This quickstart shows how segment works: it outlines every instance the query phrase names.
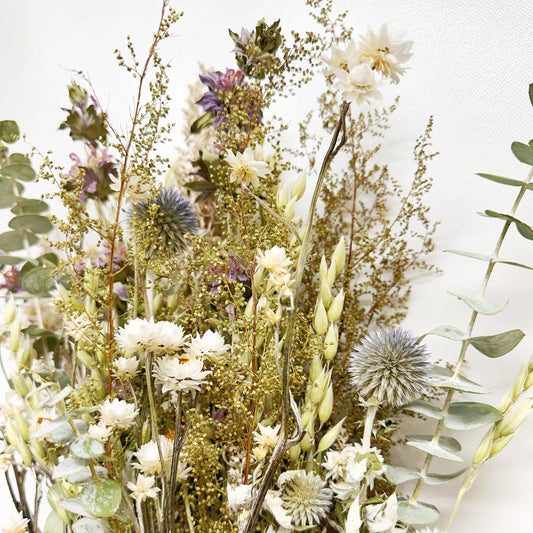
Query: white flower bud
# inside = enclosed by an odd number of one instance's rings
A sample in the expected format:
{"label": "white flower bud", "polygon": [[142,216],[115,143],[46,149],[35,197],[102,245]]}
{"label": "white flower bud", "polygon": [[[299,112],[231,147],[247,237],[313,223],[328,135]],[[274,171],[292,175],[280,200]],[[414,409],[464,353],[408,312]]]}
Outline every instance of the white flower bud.
{"label": "white flower bud", "polygon": [[332,323],[336,322],[340,317],[342,313],[344,302],[345,297],[343,288],[337,295],[333,300],[329,309],[327,315],[328,320]]}
{"label": "white flower bud", "polygon": [[32,467],[32,457],[31,452],[26,442],[25,442],[20,435],[15,446],[20,454],[22,458],[23,462],[26,467]]}
{"label": "white flower bud", "polygon": [[343,421],[344,423],[345,418],[343,418],[332,428],[325,434],[319,442],[317,450],[321,452],[327,449],[334,443],[338,436],[342,427]]}
{"label": "white flower bud", "polygon": [[20,346],[21,334],[21,317],[19,313],[12,322],[10,328],[9,346],[11,351],[15,353],[17,352]]}
{"label": "white flower bud", "polygon": [[46,455],[46,451],[44,447],[40,441],[36,440],[32,440],[29,445],[32,454],[35,459],[44,466],[47,466]]}
{"label": "white flower bud", "polygon": [[295,206],[297,199],[296,197],[290,200],[287,205],[284,211],[284,217],[288,220],[292,220],[294,216],[295,212]]}
{"label": "white flower bud", "polygon": [[4,310],[3,316],[4,322],[6,325],[10,325],[15,318],[16,314],[16,311],[14,299],[12,293],[7,304]]}
{"label": "white flower bud", "polygon": [[326,393],[320,404],[318,411],[319,420],[323,425],[330,417],[333,409],[334,397],[332,384],[331,382],[328,388],[327,387]]}
{"label": "white flower bud", "polygon": [[247,303],[244,313],[245,317],[249,319],[252,319],[254,311],[254,298],[252,297],[251,296]]}
{"label": "white flower bud", "polygon": [[5,432],[4,434],[6,439],[10,445],[15,446],[16,446],[17,440],[19,437],[18,432],[15,426],[12,422],[8,421],[7,420],[5,427]]}
{"label": "white flower bud", "polygon": [[34,358],[36,354],[35,349],[34,351],[32,340],[27,336],[23,334],[22,340],[19,344],[19,348],[17,352],[16,358],[19,368],[29,369]]}
{"label": "white flower bud", "polygon": [[88,352],[84,350],[79,350],[76,352],[76,356],[79,361],[89,368],[92,368],[96,364],[95,362]]}
{"label": "white flower bud", "polygon": [[330,287],[333,287],[336,277],[337,271],[335,259],[333,257],[327,272],[327,280]]}
{"label": "white flower bud", "polygon": [[305,192],[306,186],[306,181],[307,177],[305,172],[300,172],[291,190],[291,196],[292,198],[296,197],[298,201]]}
{"label": "white flower bud", "polygon": [[25,441],[29,440],[30,435],[29,431],[29,427],[27,422],[22,413],[17,409],[14,413],[14,418],[16,426],[20,435]]}
{"label": "white flower bud", "polygon": [[289,190],[287,182],[282,182],[278,188],[277,196],[276,201],[276,206],[280,211],[285,208],[289,200]]}
{"label": "white flower bud", "polygon": [[321,283],[319,292],[318,297],[323,303],[325,308],[328,309],[330,305],[332,299],[332,295],[330,287],[326,280],[322,280]]}
{"label": "white flower bud", "polygon": [[337,245],[333,254],[333,258],[335,262],[336,270],[336,274],[339,274],[345,266],[346,254],[346,249],[344,237],[342,235]]}
{"label": "white flower bud", "polygon": [[322,301],[320,299],[316,308],[313,323],[313,327],[315,331],[318,335],[324,335],[329,327],[328,320],[328,315]]}
{"label": "white flower bud", "polygon": [[321,282],[326,279],[327,279],[327,274],[328,270],[327,263],[325,256],[323,254],[321,261],[319,272],[320,280]]}
{"label": "white flower bud", "polygon": [[322,363],[320,355],[316,352],[315,354],[309,368],[309,377],[311,382],[315,381],[322,370]]}
{"label": "white flower bud", "polygon": [[289,450],[289,457],[291,461],[297,461],[300,455],[301,449],[300,445],[298,444],[292,446]]}
{"label": "white flower bud", "polygon": [[32,389],[31,384],[31,380],[29,384],[24,375],[23,376],[17,373],[10,376],[13,385],[13,389],[17,392],[17,394],[23,398],[27,396]]}
{"label": "white flower bud", "polygon": [[325,372],[324,369],[321,372],[313,382],[311,388],[309,396],[310,401],[315,405],[319,404],[323,398],[326,392],[330,379],[330,372]]}
{"label": "white flower bud", "polygon": [[338,328],[335,324],[330,324],[324,340],[323,349],[324,347],[324,356],[327,361],[331,361],[335,356],[337,352],[338,347],[339,335]]}

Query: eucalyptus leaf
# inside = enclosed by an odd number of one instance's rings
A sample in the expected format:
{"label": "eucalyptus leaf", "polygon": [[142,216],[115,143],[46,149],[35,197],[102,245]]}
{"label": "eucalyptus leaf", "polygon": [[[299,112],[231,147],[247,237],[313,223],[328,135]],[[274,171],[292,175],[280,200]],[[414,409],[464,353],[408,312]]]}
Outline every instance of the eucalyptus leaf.
{"label": "eucalyptus leaf", "polygon": [[113,516],[120,504],[122,494],[120,485],[115,480],[106,479],[92,482],[86,485],[81,492],[81,502],[84,508],[93,515],[97,517],[106,517]]}
{"label": "eucalyptus leaf", "polygon": [[57,502],[57,505],[62,507],[71,513],[76,514],[81,516],[93,518],[94,517],[82,504],[79,498],[66,498]]}
{"label": "eucalyptus leaf", "polygon": [[14,265],[26,260],[26,259],[20,257],[16,257],[11,255],[0,255],[0,265]]}
{"label": "eucalyptus leaf", "polygon": [[495,335],[468,338],[469,342],[479,351],[488,357],[495,358],[500,357],[510,352],[517,346],[524,336],[524,334],[520,329],[515,329]]}
{"label": "eucalyptus leaf", "polygon": [[24,249],[25,246],[24,241],[25,235],[30,246],[37,243],[39,239],[35,234],[31,233],[26,233],[24,236],[24,233],[19,231],[8,231],[0,234],[0,249],[6,252],[10,252],[18,250]]}
{"label": "eucalyptus leaf", "polygon": [[533,148],[527,145],[520,142],[513,142],[511,145],[511,149],[516,158],[521,162],[529,165],[533,165]]}
{"label": "eucalyptus leaf", "polygon": [[17,198],[16,201],[16,205],[11,208],[12,212],[17,215],[24,214],[36,214],[47,210],[48,206],[46,202],[37,199]]}
{"label": "eucalyptus leaf", "polygon": [[448,369],[434,365],[431,371],[429,382],[430,386],[453,389],[458,391],[481,394],[485,394],[490,392],[489,390],[474,382],[462,376],[454,377],[454,373]]}
{"label": "eucalyptus leaf", "polygon": [[10,144],[15,142],[19,139],[20,135],[20,131],[18,126],[16,122],[11,120],[7,120],[3,121],[0,121],[0,140],[6,143]]}
{"label": "eucalyptus leaf", "polygon": [[21,214],[23,215],[18,215],[11,219],[9,223],[9,227],[15,230],[22,230],[31,231],[38,234],[42,234],[47,233],[53,229],[53,226],[48,217],[36,214]]}
{"label": "eucalyptus leaf", "polygon": [[533,270],[533,267],[516,262],[503,260],[498,259],[493,262],[497,263],[506,264],[530,270]]}
{"label": "eucalyptus leaf", "polygon": [[478,173],[477,175],[485,179],[502,184],[521,187],[527,185],[527,183],[519,180],[504,177],[490,174],[482,173]]}
{"label": "eucalyptus leaf", "polygon": [[66,386],[61,390],[44,399],[38,406],[38,408],[50,407],[54,406],[61,401],[68,397],[73,390],[71,386]]}
{"label": "eucalyptus leaf", "polygon": [[450,405],[447,413],[444,417],[444,424],[447,428],[455,430],[467,430],[472,429],[493,423],[501,417],[500,412],[494,407],[488,404],[477,402],[455,402]]}
{"label": "eucalyptus leaf", "polygon": [[17,190],[19,195],[24,191],[24,184],[17,182],[15,182],[11,179],[1,176],[0,177],[0,196],[11,196],[14,200],[19,197],[14,196],[14,187]]}
{"label": "eucalyptus leaf", "polygon": [[465,334],[459,329],[453,326],[448,325],[444,325],[436,328],[428,332],[421,336],[419,340],[428,335],[434,335],[444,337],[456,341],[460,341],[464,340]]}
{"label": "eucalyptus leaf", "polygon": [[[66,478],[68,482],[73,484],[84,483],[88,481],[93,477],[93,473],[88,466],[77,472],[70,475]],[[107,469],[103,467],[97,465],[92,468],[96,474],[100,476],[105,477],[107,473]]]}
{"label": "eucalyptus leaf", "polygon": [[533,84],[532,82],[529,86],[529,97],[531,105],[533,105]]}
{"label": "eucalyptus leaf", "polygon": [[19,153],[12,153],[9,157],[9,163],[12,164],[24,164],[32,166],[31,165],[31,161],[29,157],[23,154]]}
{"label": "eucalyptus leaf", "polygon": [[33,269],[24,276],[22,280],[22,286],[28,293],[41,296],[48,296],[51,291],[55,288],[55,282],[53,278],[53,274],[56,269],[51,267],[45,268],[38,267]]}
{"label": "eucalyptus leaf", "polygon": [[424,482],[429,485],[437,485],[446,483],[458,477],[466,471],[466,468],[457,471],[449,474],[442,474],[428,473],[423,476]]}
{"label": "eucalyptus leaf", "polygon": [[72,525],[72,533],[105,533],[105,530],[102,524],[101,520],[86,517],[79,520]]}
{"label": "eucalyptus leaf", "polygon": [[433,443],[433,436],[427,435],[415,435],[407,437],[407,444],[421,450],[430,455],[452,461],[461,462],[464,460],[455,454],[461,450],[461,445],[457,440],[451,437],[439,437],[438,443]]}
{"label": "eucalyptus leaf", "polygon": [[427,401],[423,400],[418,400],[403,406],[402,409],[421,414],[430,418],[437,419],[442,418],[443,414],[440,408],[434,405]]}
{"label": "eucalyptus leaf", "polygon": [[30,165],[22,163],[15,163],[6,165],[0,168],[0,175],[13,178],[18,180],[25,181],[31,181],[35,179],[36,173]]}
{"label": "eucalyptus leaf", "polygon": [[14,196],[11,192],[6,193],[8,194],[4,194],[0,195],[0,208],[3,209],[8,208],[16,204],[17,198],[18,197]]}
{"label": "eucalyptus leaf", "polygon": [[500,312],[506,307],[507,303],[502,306],[498,306],[489,302],[485,298],[470,297],[458,294],[452,292],[448,292],[464,302],[472,309],[478,313],[487,315],[491,315],[496,314]]}
{"label": "eucalyptus leaf", "polygon": [[490,210],[485,210],[483,215],[493,218],[497,218],[505,220],[516,225],[517,229],[521,235],[525,238],[529,240],[533,240],[533,229],[527,224],[510,215],[504,214]]}
{"label": "eucalyptus leaf", "polygon": [[409,481],[416,480],[420,478],[420,472],[418,468],[412,467],[399,466],[391,465],[386,465],[385,476],[389,482],[393,483],[394,485],[398,485]]}
{"label": "eucalyptus leaf", "polygon": [[[32,438],[35,439],[46,438],[52,442],[58,444],[63,444],[71,440],[74,436],[74,432],[68,420],[64,417],[58,417],[59,418],[43,423],[39,429],[32,433]],[[72,422],[79,432],[86,432],[88,428],[88,424],[83,420],[73,420]]]}
{"label": "eucalyptus leaf", "polygon": [[466,251],[462,251],[453,249],[447,249],[443,252],[451,253],[483,261],[489,262],[494,260],[494,258],[488,255],[475,253]]}
{"label": "eucalyptus leaf", "polygon": [[400,500],[398,503],[398,518],[400,521],[410,525],[422,525],[434,523],[439,519],[440,514],[437,508],[433,505],[421,502],[411,502],[407,500]]}
{"label": "eucalyptus leaf", "polygon": [[83,436],[78,439],[72,443],[70,449],[72,454],[79,458],[88,459],[96,458],[104,454],[105,450],[101,442],[94,438],[87,436]]}
{"label": "eucalyptus leaf", "polygon": [[64,523],[56,512],[53,509],[49,514],[45,522],[44,526],[43,533],[55,533],[62,532]]}
{"label": "eucalyptus leaf", "polygon": [[53,472],[52,479],[56,480],[62,478],[75,474],[79,472],[84,469],[87,465],[87,460],[76,457],[66,457],[64,460],[58,463]]}

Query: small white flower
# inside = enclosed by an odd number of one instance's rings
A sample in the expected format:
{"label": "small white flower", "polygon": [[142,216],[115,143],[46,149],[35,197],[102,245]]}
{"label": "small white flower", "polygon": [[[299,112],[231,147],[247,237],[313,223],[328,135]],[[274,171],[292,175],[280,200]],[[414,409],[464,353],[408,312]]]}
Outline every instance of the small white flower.
{"label": "small white flower", "polygon": [[128,322],[124,327],[119,329],[116,338],[119,347],[127,354],[149,351],[155,354],[175,352],[184,344],[185,340],[184,331],[182,327],[174,323],[166,321],[156,321],[137,318]]}
{"label": "small white flower", "polygon": [[212,361],[217,361],[230,350],[230,345],[225,344],[224,339],[220,333],[216,331],[207,330],[200,338],[199,334],[190,340],[187,350],[188,355],[193,359],[206,359]]}
{"label": "small white flower", "polygon": [[139,360],[134,357],[127,358],[123,357],[119,357],[113,360],[113,364],[115,376],[122,381],[128,381],[134,378],[137,373],[139,364]]}
{"label": "small white flower", "polygon": [[396,524],[398,519],[397,514],[398,505],[396,493],[393,493],[383,504],[368,505],[364,508],[365,522],[369,533],[382,533],[391,531]]}
{"label": "small white flower", "polygon": [[275,427],[269,426],[263,426],[260,422],[258,425],[259,432],[255,431],[253,433],[255,442],[260,446],[268,448],[274,448],[279,438],[279,431],[281,426],[279,424]]}
{"label": "small white flower", "polygon": [[108,398],[100,408],[101,420],[105,425],[114,429],[126,429],[134,423],[139,411],[134,405],[122,400],[116,398],[111,401]]}
{"label": "small white flower", "polygon": [[112,433],[113,429],[114,428],[106,426],[101,420],[98,424],[94,424],[89,426],[88,430],[88,434],[93,438],[99,441],[104,444],[107,442]]}
{"label": "small white flower", "polygon": [[[142,177],[136,174],[131,174],[127,179],[127,183],[124,188],[123,197],[127,202],[135,203],[146,200],[151,196],[152,192],[149,181]],[[110,188],[119,193],[121,186],[121,181],[120,176],[111,176],[111,181]]]}
{"label": "small white flower", "polygon": [[332,47],[330,58],[322,57],[323,61],[328,65],[328,69],[326,70],[326,74],[334,74],[337,69],[349,70],[354,65],[360,62],[359,59],[359,52],[353,40],[350,40],[345,49],[334,47]]}
{"label": "small white flower", "polygon": [[235,513],[241,510],[241,508],[248,506],[252,499],[252,485],[244,484],[233,487],[228,483],[227,486],[227,502],[228,510]]}
{"label": "small white flower", "polygon": [[286,255],[286,249],[276,245],[264,252],[259,250],[257,258],[257,266],[262,267],[270,273],[285,274],[293,261]]}
{"label": "small white flower", "polygon": [[205,382],[205,377],[211,373],[210,371],[203,371],[203,361],[199,359],[193,359],[178,357],[163,357],[157,360],[154,367],[153,373],[156,383],[162,386],[162,393],[171,391],[174,392],[182,391],[199,390],[201,385]]}
{"label": "small white flower", "polygon": [[13,455],[14,451],[15,451],[13,447],[9,446],[5,440],[0,440],[0,471],[6,472],[9,468],[13,461]]}
{"label": "small white flower", "polygon": [[19,512],[16,518],[11,517],[7,519],[7,523],[2,526],[2,533],[28,533],[28,528],[29,520],[24,518],[22,512]]}
{"label": "small white flower", "polygon": [[269,171],[268,164],[263,161],[254,160],[254,152],[251,147],[247,147],[244,152],[235,154],[231,150],[226,153],[225,159],[231,168],[230,181],[233,182],[240,182],[247,185],[249,184],[255,187],[259,187],[259,177],[265,177]]}
{"label": "small white flower", "polygon": [[361,61],[370,60],[372,68],[379,71],[385,76],[391,78],[395,83],[399,83],[400,75],[404,74],[406,69],[401,65],[412,56],[410,51],[413,43],[409,41],[402,40],[397,37],[393,37],[389,34],[387,26],[384,24],[379,31],[375,33],[369,30],[366,36],[362,38],[360,49],[360,55]]}
{"label": "small white flower", "polygon": [[155,476],[146,476],[139,474],[135,483],[133,482],[128,482],[127,485],[128,489],[132,492],[132,497],[140,503],[144,501],[148,498],[157,498],[157,493],[161,490],[157,487],[155,487]]}
{"label": "small white flower", "polygon": [[341,69],[335,71],[338,80],[335,86],[342,91],[343,98],[347,101],[355,101],[359,104],[372,101],[374,99],[381,99],[382,95],[378,90],[375,75],[370,65],[366,63],[362,63],[351,67],[349,71]]}
{"label": "small white flower", "polygon": [[[141,446],[134,454],[139,462],[132,465],[140,470],[146,475],[153,475],[161,473],[161,463],[157,444],[154,440],[149,442]],[[160,442],[161,452],[163,459],[165,474],[165,478],[169,475],[172,458],[173,448],[173,440],[164,436],[160,436]],[[183,462],[179,460],[176,477],[177,481],[182,481],[186,479],[188,474],[191,469]]]}

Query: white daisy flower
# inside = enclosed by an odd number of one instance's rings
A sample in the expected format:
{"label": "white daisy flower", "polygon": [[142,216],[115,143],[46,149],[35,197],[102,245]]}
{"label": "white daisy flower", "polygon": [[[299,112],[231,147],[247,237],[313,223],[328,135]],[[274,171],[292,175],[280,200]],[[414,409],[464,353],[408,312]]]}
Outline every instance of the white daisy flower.
{"label": "white daisy flower", "polygon": [[349,70],[350,67],[360,62],[359,57],[359,52],[353,40],[350,40],[345,49],[338,48],[334,46],[331,51],[331,58],[322,57],[323,61],[327,64],[326,74],[334,74],[337,69]]}
{"label": "white daisy flower", "polygon": [[201,385],[205,382],[206,376],[210,374],[210,371],[203,371],[203,361],[199,359],[193,359],[178,357],[163,357],[157,360],[153,369],[153,373],[156,383],[162,386],[162,393],[171,391],[176,392],[181,391],[186,392],[192,390],[199,390]]}
{"label": "white daisy flower", "polygon": [[196,337],[192,338],[188,345],[187,352],[191,359],[206,359],[212,361],[216,361],[218,360],[229,351],[231,345],[225,344],[224,339],[220,333],[216,331],[207,330],[200,338],[199,333]]}
{"label": "white daisy flower", "polygon": [[293,261],[287,256],[285,248],[276,245],[264,252],[259,250],[257,257],[257,266],[262,267],[270,273],[285,274]]}
{"label": "white daisy flower", "polygon": [[[151,441],[141,446],[134,454],[139,462],[133,464],[134,468],[141,470],[145,475],[149,475],[161,474],[161,463],[158,448],[155,441]],[[161,452],[163,459],[165,473],[165,477],[169,476],[173,450],[173,440],[164,436],[160,436],[160,442]],[[191,469],[185,463],[179,460],[176,477],[176,481],[182,481],[186,479]]]}
{"label": "white daisy flower", "polygon": [[133,482],[128,482],[127,485],[128,488],[131,492],[132,497],[140,504],[148,498],[157,498],[157,493],[161,490],[157,487],[155,487],[155,476],[144,476],[143,474],[139,474],[135,483]]}
{"label": "white daisy flower", "polygon": [[251,147],[247,147],[244,152],[235,154],[231,151],[227,151],[225,158],[226,161],[231,168],[230,181],[233,182],[241,182],[247,185],[251,185],[255,187],[259,187],[259,177],[265,177],[269,171],[268,164],[263,161],[256,160],[254,156],[254,152]]}
{"label": "white daisy flower", "polygon": [[128,381],[134,378],[137,373],[139,364],[139,360],[135,357],[126,358],[124,357],[119,357],[113,360],[114,373],[117,378],[122,381]]}
{"label": "white daisy flower", "polygon": [[108,398],[100,408],[101,420],[105,426],[115,429],[125,429],[132,425],[137,417],[139,412],[135,405],[116,398],[111,401]]}
{"label": "white daisy flower", "polygon": [[370,102],[374,99],[381,99],[382,95],[377,88],[377,84],[374,72],[368,63],[362,63],[352,66],[349,71],[338,69],[334,72],[338,80],[335,86],[342,91],[343,98],[347,101],[356,101],[359,105],[365,102]]}
{"label": "white daisy flower", "polygon": [[399,39],[397,36],[393,37],[389,33],[387,26],[384,24],[378,32],[374,32],[369,30],[366,36],[362,38],[359,54],[362,62],[370,60],[372,68],[380,72],[385,76],[391,78],[395,83],[399,83],[400,75],[404,75],[406,68],[402,66],[412,55],[411,50],[413,42]]}
{"label": "white daisy flower", "polygon": [[29,520],[24,518],[22,512],[19,512],[16,518],[11,517],[7,519],[5,525],[2,526],[2,533],[28,533],[28,528]]}
{"label": "white daisy flower", "polygon": [[174,352],[178,350],[184,343],[186,339],[183,328],[176,324],[166,321],[156,321],[137,318],[128,322],[123,328],[119,328],[116,338],[119,347],[127,354],[149,351],[155,354]]}

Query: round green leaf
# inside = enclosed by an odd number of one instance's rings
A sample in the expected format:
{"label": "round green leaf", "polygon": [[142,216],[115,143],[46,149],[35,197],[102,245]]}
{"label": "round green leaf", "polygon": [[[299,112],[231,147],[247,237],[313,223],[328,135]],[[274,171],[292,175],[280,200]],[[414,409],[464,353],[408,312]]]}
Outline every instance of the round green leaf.
{"label": "round green leaf", "polygon": [[0,176],[0,196],[8,196],[13,197],[14,189],[14,184],[16,184],[16,188],[20,196],[24,190],[24,186],[22,183],[16,182],[6,177]]}
{"label": "round green leaf", "polygon": [[51,267],[45,268],[38,267],[29,271],[22,279],[22,286],[28,293],[43,296],[47,296],[55,287],[55,282],[53,278],[53,273],[56,269]]}
{"label": "round green leaf", "polygon": [[26,260],[23,258],[17,257],[9,255],[0,255],[0,265],[14,265],[20,263],[20,262]]}
{"label": "round green leaf", "polygon": [[489,302],[485,298],[470,297],[453,293],[454,292],[449,293],[466,303],[469,307],[478,313],[488,315],[497,314],[505,308],[507,304],[502,306],[498,306]]}
{"label": "round green leaf", "polygon": [[43,201],[36,199],[16,198],[16,204],[11,209],[12,212],[17,215],[24,214],[36,214],[48,210],[48,205]]}
{"label": "round green leaf", "polygon": [[77,473],[84,469],[87,465],[87,460],[74,457],[65,457],[67,458],[57,464],[53,472],[52,479],[56,480],[62,478],[64,478]]}
{"label": "round green leaf", "polygon": [[8,224],[10,228],[17,230],[28,230],[38,234],[42,234],[47,233],[53,229],[53,226],[48,217],[35,214],[23,214],[13,217]]}
{"label": "round green leaf", "polygon": [[415,525],[422,525],[434,523],[439,519],[440,514],[438,510],[435,506],[421,502],[410,502],[406,500],[400,500],[398,504],[398,519],[406,524]]}
{"label": "round green leaf", "polygon": [[450,474],[435,474],[433,473],[424,475],[423,478],[426,484],[430,485],[434,485],[443,484],[454,479],[458,477],[465,472],[466,468]]}
{"label": "round green leaf", "polygon": [[[0,250],[3,250],[5,252],[10,252],[23,249],[24,247],[24,236],[23,232],[17,231],[9,231],[4,233],[0,234]],[[31,233],[26,233],[29,246],[37,243],[39,239],[35,234]]]}
{"label": "round green leaf", "polygon": [[421,450],[430,455],[451,461],[462,462],[463,460],[454,453],[461,450],[461,445],[456,439],[449,437],[440,437],[437,444],[433,442],[433,436],[425,435],[414,435],[407,437],[407,444]]}
{"label": "round green leaf", "polygon": [[120,504],[121,498],[121,488],[118,482],[108,479],[88,483],[83,489],[81,493],[81,502],[85,509],[93,515],[97,517],[106,517],[113,516]]}
{"label": "round green leaf", "polygon": [[423,400],[418,400],[403,406],[402,409],[421,414],[430,418],[437,419],[442,418],[442,412],[440,408],[434,405],[427,401]]}
{"label": "round green leaf", "polygon": [[6,120],[4,121],[0,121],[0,139],[4,142],[9,144],[13,143],[18,140],[20,136],[20,132],[18,126],[15,121]]}
{"label": "round green leaf", "polygon": [[412,467],[397,466],[391,465],[386,465],[385,476],[389,482],[398,485],[409,481],[416,480],[420,478],[420,473],[419,469]]}
{"label": "round green leaf", "polygon": [[55,533],[63,531],[63,522],[57,513],[53,509],[48,516],[44,525],[43,533]]}
{"label": "round green leaf", "polygon": [[26,155],[19,153],[12,153],[9,157],[9,163],[12,164],[25,164],[31,166],[31,160]]}
{"label": "round green leaf", "polygon": [[476,337],[470,338],[469,341],[477,350],[488,357],[495,358],[505,355],[515,348],[525,335],[520,329],[515,329],[495,335]]}
{"label": "round green leaf", "polygon": [[10,177],[18,180],[25,181],[31,181],[35,179],[36,173],[30,165],[22,163],[17,163],[13,164],[10,164],[0,168],[0,175]]}
{"label": "round green leaf", "polygon": [[72,529],[73,533],[105,533],[105,530],[100,520],[95,519],[91,518],[82,518],[72,525]]}
{"label": "round green leaf", "polygon": [[473,429],[484,425],[491,424],[500,418],[500,412],[494,407],[485,403],[475,402],[456,402],[449,405],[448,412],[444,417],[444,425],[450,429],[457,430],[464,430]]}
{"label": "round green leaf", "polygon": [[86,459],[96,458],[104,454],[104,448],[100,441],[96,439],[91,437],[85,436],[77,440],[71,445],[70,450],[76,457]]}
{"label": "round green leaf", "polygon": [[436,328],[423,335],[421,339],[428,335],[433,335],[440,336],[456,341],[462,341],[464,338],[464,333],[456,327],[448,325],[444,325]]}
{"label": "round green leaf", "polygon": [[533,165],[533,148],[525,144],[518,142],[513,142],[511,145],[511,149],[516,158],[521,162],[529,165]]}
{"label": "round green leaf", "polygon": [[17,198],[18,197],[13,196],[10,191],[10,193],[3,195],[0,196],[0,208],[3,209],[8,208],[16,204]]}

